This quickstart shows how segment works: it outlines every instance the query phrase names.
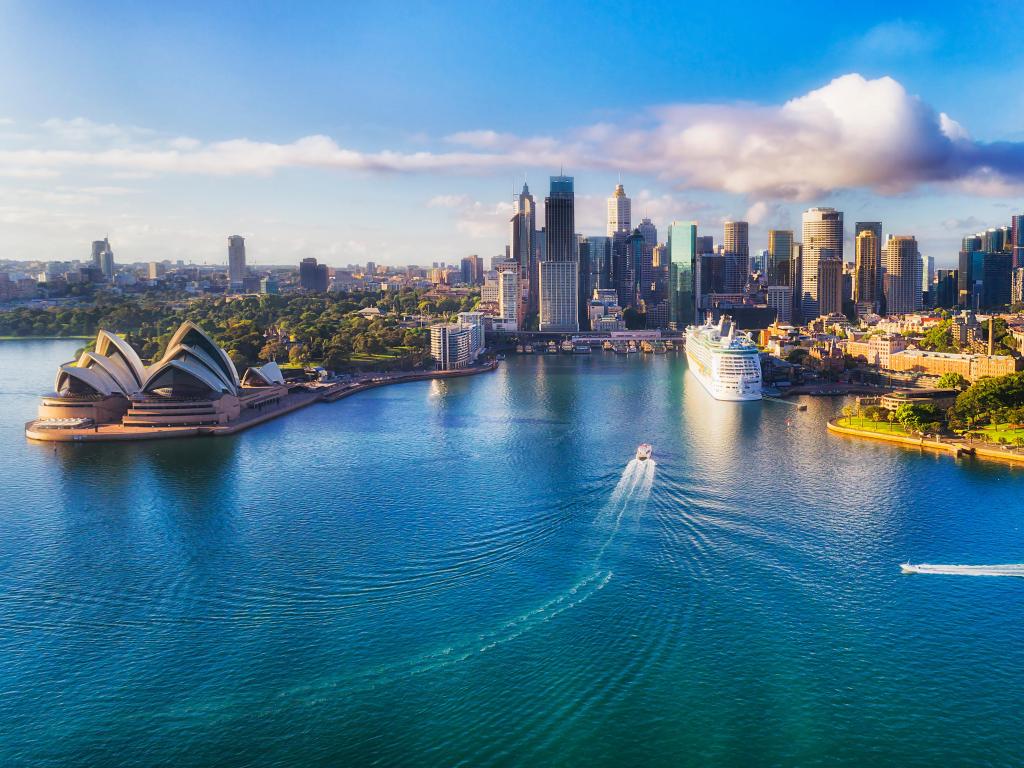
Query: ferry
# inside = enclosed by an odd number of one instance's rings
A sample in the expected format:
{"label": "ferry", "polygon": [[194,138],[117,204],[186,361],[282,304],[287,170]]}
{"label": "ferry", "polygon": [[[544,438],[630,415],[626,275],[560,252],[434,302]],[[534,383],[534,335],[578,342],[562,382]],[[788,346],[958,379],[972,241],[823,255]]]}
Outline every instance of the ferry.
{"label": "ferry", "polygon": [[613,343],[609,340],[604,340],[602,346],[604,350],[610,351],[614,349]]}
{"label": "ferry", "polygon": [[527,344],[525,345],[524,346],[524,352],[527,354],[532,354],[534,351],[532,344]]}
{"label": "ferry", "polygon": [[638,446],[636,454],[636,458],[640,461],[646,461],[651,457],[653,449],[652,444],[644,443]]}
{"label": "ferry", "polygon": [[520,344],[516,346],[516,352],[522,354],[524,351],[524,346]]}
{"label": "ferry", "polygon": [[666,350],[673,350],[675,349],[675,345],[673,341],[671,340],[667,340],[664,342]]}
{"label": "ferry", "polygon": [[689,368],[707,391],[716,399],[726,401],[743,401],[760,400],[762,379],[759,353],[755,344],[748,336],[737,332],[729,316],[723,315],[718,324],[714,325],[709,321],[702,326],[688,326],[686,336],[686,351]]}
{"label": "ferry", "polygon": [[574,342],[573,345],[572,350],[574,354],[591,354],[592,350],[588,343],[581,342]]}
{"label": "ferry", "polygon": [[654,347],[650,341],[645,340],[641,342],[640,348],[642,352],[647,353],[654,353]]}
{"label": "ferry", "polygon": [[550,341],[547,346],[547,352],[553,354],[557,353],[558,347],[555,341]]}
{"label": "ferry", "polygon": [[636,344],[632,341],[629,341],[626,347],[626,353],[628,354],[633,353],[637,353],[638,351]]}
{"label": "ferry", "polygon": [[573,343],[569,340],[562,340],[560,347],[561,351],[565,353],[573,353]]}

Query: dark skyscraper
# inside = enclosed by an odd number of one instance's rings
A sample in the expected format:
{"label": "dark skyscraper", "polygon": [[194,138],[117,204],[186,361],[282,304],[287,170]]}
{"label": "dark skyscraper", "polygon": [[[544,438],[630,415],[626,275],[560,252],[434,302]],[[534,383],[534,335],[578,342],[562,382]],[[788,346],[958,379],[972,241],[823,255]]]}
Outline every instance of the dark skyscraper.
{"label": "dark skyscraper", "polygon": [[540,265],[540,331],[572,332],[578,330],[578,243],[575,231],[574,206],[574,179],[568,176],[552,176],[550,180],[550,194],[545,200],[545,222],[546,244],[544,259]]}
{"label": "dark skyscraper", "polygon": [[306,258],[301,261],[299,267],[300,286],[303,290],[319,292],[325,292],[328,287],[328,269],[326,265],[318,264],[316,258]]}
{"label": "dark skyscraper", "polygon": [[479,285],[483,284],[483,260],[477,255],[472,255],[463,258],[461,261],[461,278],[462,282],[468,285]]}

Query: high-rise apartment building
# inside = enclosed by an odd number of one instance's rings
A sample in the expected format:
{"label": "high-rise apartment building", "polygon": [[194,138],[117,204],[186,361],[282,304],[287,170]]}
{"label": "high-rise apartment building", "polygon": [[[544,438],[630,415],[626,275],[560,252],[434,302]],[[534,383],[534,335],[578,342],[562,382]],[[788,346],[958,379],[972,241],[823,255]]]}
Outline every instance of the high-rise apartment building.
{"label": "high-rise apartment building", "polygon": [[885,284],[886,311],[890,314],[902,314],[911,313],[918,310],[921,304],[922,264],[916,240],[913,236],[893,235],[887,241],[885,251]]}
{"label": "high-rise apartment building", "polygon": [[498,296],[499,318],[503,331],[519,331],[522,318],[522,292],[519,279],[520,271],[519,263],[513,259],[496,266],[498,281]]}
{"label": "high-rise apartment building", "polygon": [[827,275],[836,274],[836,293],[841,295],[841,278],[843,254],[843,214],[833,208],[812,208],[804,212],[802,219],[802,253],[801,264],[802,280],[800,288],[801,296],[800,301],[802,318],[806,321],[827,313],[822,312],[820,304],[820,294],[823,290],[831,296],[832,286],[819,286],[819,275],[818,262],[823,259],[836,259],[839,263],[838,268],[833,269],[830,265],[826,270]]}
{"label": "high-rise apartment building", "polygon": [[768,230],[768,256],[767,275],[768,285],[790,285],[790,263],[793,247],[793,230]]}
{"label": "high-rise apartment building", "polygon": [[238,235],[233,235],[228,237],[228,271],[229,285],[231,290],[241,290],[246,274],[246,260],[244,238]]}
{"label": "high-rise apartment building", "polygon": [[574,332],[579,330],[578,307],[578,243],[575,231],[574,206],[574,179],[569,176],[551,176],[549,196],[545,200],[545,221],[546,243],[544,258],[540,265],[540,331]]}
{"label": "high-rise apartment building", "polygon": [[693,222],[674,222],[669,226],[667,243],[669,263],[668,296],[669,306],[669,323],[680,331],[696,321],[696,303],[694,277],[695,261],[697,249],[697,224]]}

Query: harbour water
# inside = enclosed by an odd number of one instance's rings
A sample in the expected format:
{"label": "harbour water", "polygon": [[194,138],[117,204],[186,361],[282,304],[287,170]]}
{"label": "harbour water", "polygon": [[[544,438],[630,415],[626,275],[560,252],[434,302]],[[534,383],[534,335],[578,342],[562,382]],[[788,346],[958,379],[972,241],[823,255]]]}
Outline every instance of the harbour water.
{"label": "harbour water", "polygon": [[[806,413],[777,402],[714,402],[687,372],[684,355],[511,356],[494,374],[381,388],[332,404],[319,404],[233,437],[116,445],[46,445],[26,442],[23,430],[58,363],[70,358],[79,341],[0,342],[0,449],[3,459],[0,505],[0,765],[548,765],[1018,765],[1024,762],[1024,716],[1017,703],[1024,688],[1024,579],[900,574],[899,562],[1024,564],[1024,471],[827,434],[823,422],[842,402],[811,398]],[[634,459],[640,442],[653,443],[653,461]]]}

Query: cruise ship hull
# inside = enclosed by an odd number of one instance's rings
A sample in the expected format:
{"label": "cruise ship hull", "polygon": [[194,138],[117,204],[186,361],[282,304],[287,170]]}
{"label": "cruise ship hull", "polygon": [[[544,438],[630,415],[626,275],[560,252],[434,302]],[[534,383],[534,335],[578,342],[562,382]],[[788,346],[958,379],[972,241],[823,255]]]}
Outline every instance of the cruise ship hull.
{"label": "cruise ship hull", "polygon": [[698,361],[688,353],[687,357],[690,371],[712,397],[721,401],[756,401],[762,399],[760,383],[747,385],[742,391],[735,391],[720,382],[715,382],[702,371]]}
{"label": "cruise ship hull", "polygon": [[754,401],[762,399],[762,374],[757,349],[746,336],[737,336],[731,327],[729,318],[725,317],[717,327],[709,323],[701,328],[690,326],[687,330],[686,351],[690,371],[713,398],[724,401]]}

